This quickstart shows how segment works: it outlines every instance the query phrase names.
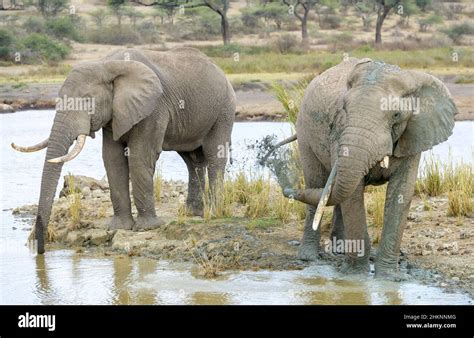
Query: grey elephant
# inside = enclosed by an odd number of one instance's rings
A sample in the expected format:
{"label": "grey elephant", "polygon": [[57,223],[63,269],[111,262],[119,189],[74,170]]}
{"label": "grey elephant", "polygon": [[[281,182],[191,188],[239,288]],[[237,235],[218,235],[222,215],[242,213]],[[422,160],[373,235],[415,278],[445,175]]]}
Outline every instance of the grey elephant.
{"label": "grey elephant", "polygon": [[419,72],[402,70],[398,67],[368,59],[351,58],[315,77],[305,91],[296,125],[296,135],[280,143],[272,149],[297,139],[305,182],[305,189],[290,187],[284,189],[284,195],[308,204],[302,243],[299,249],[299,257],[310,261],[318,257],[320,237],[319,224],[325,204],[334,206],[331,237],[348,242],[358,241],[364,245],[363,256],[353,250],[346,253],[342,271],[360,273],[367,271],[371,244],[367,229],[364,202],[364,186],[369,185],[379,185],[388,182],[384,214],[384,224],[375,264],[375,275],[398,279],[402,276],[397,270],[398,257],[402,236],[414,190],[421,153],[446,140],[451,135],[454,125],[454,116],[457,111],[448,91],[441,81],[430,75]]}
{"label": "grey elephant", "polygon": [[[194,215],[203,215],[202,193],[204,189],[206,169],[212,190],[224,171],[228,156],[227,148],[230,141],[235,115],[235,93],[224,73],[205,55],[193,48],[178,48],[165,52],[130,49],[124,49],[113,52],[100,61],[80,64],[71,71],[60,90],[58,99],[67,101],[73,98],[72,105],[64,104],[56,113],[49,139],[31,147],[11,146],[20,151],[35,151],[48,147],[43,169],[39,202],[35,226],[35,236],[38,242],[38,253],[44,253],[44,239],[63,162],[71,160],[79,154],[84,145],[86,136],[94,136],[94,132],[103,129],[103,159],[109,183],[114,214],[110,227],[114,229],[154,229],[164,222],[156,216],[153,189],[153,179],[156,163],[162,151],[177,151],[187,165],[189,176],[187,206]],[[138,215],[135,223],[132,214],[129,187],[129,179],[132,184],[132,192]],[[86,109],[73,105],[81,100],[95,103]],[[75,146],[68,152],[75,139]]]}

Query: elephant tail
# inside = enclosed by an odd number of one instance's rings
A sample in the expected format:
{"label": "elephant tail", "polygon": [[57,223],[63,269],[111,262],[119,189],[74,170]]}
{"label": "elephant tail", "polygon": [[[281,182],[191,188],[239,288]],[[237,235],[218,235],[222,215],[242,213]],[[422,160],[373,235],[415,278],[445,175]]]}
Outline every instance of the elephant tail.
{"label": "elephant tail", "polygon": [[278,143],[270,149],[267,153],[259,162],[260,165],[264,165],[265,163],[273,152],[282,146],[295,141],[297,140],[297,134],[294,134],[288,138]]}

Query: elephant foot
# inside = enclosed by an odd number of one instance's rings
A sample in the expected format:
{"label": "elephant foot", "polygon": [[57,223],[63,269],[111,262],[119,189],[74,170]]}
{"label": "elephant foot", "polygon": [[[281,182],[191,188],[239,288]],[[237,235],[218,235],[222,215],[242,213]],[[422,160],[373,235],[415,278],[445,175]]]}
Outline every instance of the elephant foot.
{"label": "elephant foot", "polygon": [[134,221],[131,215],[125,216],[120,216],[114,215],[111,222],[108,227],[109,230],[116,230],[121,229],[126,230],[130,230],[132,229],[134,225]]}
{"label": "elephant foot", "polygon": [[344,274],[357,275],[362,275],[366,276],[370,272],[370,268],[369,264],[367,260],[358,260],[360,261],[349,259],[345,259],[345,260],[340,268],[340,272]]}
{"label": "elephant foot", "polygon": [[297,254],[298,259],[305,261],[314,261],[319,259],[320,257],[317,246],[315,245],[303,244],[299,247],[298,252],[298,256]]}
{"label": "elephant foot", "polygon": [[134,227],[133,228],[134,231],[143,231],[152,230],[157,228],[167,223],[162,219],[154,215],[150,216],[143,216],[139,215],[136,222]]}
{"label": "elephant foot", "polygon": [[406,281],[411,279],[411,276],[405,273],[399,271],[394,268],[381,268],[376,266],[375,269],[375,276],[373,276],[377,279],[385,280],[395,282],[401,282]]}

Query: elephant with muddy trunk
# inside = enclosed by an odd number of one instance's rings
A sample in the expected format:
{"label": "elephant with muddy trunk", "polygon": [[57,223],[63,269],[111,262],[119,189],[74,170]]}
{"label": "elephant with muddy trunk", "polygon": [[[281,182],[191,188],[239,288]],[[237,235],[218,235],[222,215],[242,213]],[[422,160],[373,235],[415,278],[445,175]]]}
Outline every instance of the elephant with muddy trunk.
{"label": "elephant with muddy trunk", "polygon": [[[111,229],[127,229],[144,230],[156,228],[164,222],[156,216],[153,189],[153,178],[156,163],[162,151],[177,151],[186,163],[189,173],[187,206],[194,215],[203,215],[202,193],[204,189],[206,168],[212,192],[223,174],[227,160],[227,152],[221,149],[228,149],[235,115],[235,93],[223,72],[207,57],[197,50],[190,48],[178,48],[166,52],[126,49],[113,52],[100,61],[84,63],[75,67],[68,76],[59,92],[59,100],[65,101],[57,110],[49,139],[33,147],[21,147],[11,144],[15,149],[28,152],[48,147],[43,170],[38,209],[35,226],[35,236],[38,241],[38,253],[44,253],[44,239],[63,162],[71,160],[81,152],[87,135],[93,137],[95,132],[103,128],[103,159],[109,182],[114,215],[110,225]],[[132,192],[138,215],[136,222],[132,217],[129,180],[132,184]],[[75,105],[82,100],[92,105]],[[75,139],[75,146],[68,152]]]}
{"label": "elephant with muddy trunk", "polygon": [[371,244],[367,229],[364,202],[364,186],[369,185],[379,185],[388,182],[384,214],[384,224],[375,262],[375,275],[397,279],[401,277],[397,270],[398,257],[402,236],[414,190],[421,153],[446,140],[452,133],[456,108],[447,89],[442,82],[430,75],[419,72],[402,70],[397,67],[368,59],[349,59],[317,76],[309,85],[304,95],[296,125],[296,135],[278,144],[279,146],[297,139],[306,188],[301,190],[290,186],[284,189],[285,196],[307,203],[307,211],[302,242],[299,251],[299,257],[306,260],[312,260],[318,257],[320,237],[319,223],[324,205],[334,206],[331,238],[364,245],[364,255],[346,251],[342,271],[359,273],[367,271]]}

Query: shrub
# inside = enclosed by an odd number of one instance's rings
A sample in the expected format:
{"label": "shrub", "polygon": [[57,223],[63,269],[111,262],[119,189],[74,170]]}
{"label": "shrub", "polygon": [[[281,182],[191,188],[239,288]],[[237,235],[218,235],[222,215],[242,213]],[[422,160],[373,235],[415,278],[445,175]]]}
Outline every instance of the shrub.
{"label": "shrub", "polygon": [[45,21],[43,18],[35,16],[30,16],[23,24],[23,28],[29,33],[44,33],[46,30],[46,26]]}
{"label": "shrub", "polygon": [[98,30],[92,30],[89,34],[89,40],[93,43],[104,44],[117,45],[138,44],[142,44],[142,40],[138,32],[132,28],[123,25],[120,27],[116,26],[112,26],[108,27]]}
{"label": "shrub", "polygon": [[443,32],[451,38],[454,42],[459,43],[463,36],[468,35],[474,35],[474,26],[467,22],[465,22],[460,24],[456,24],[449,28],[442,31]]}
{"label": "shrub", "polygon": [[51,19],[46,22],[46,27],[49,33],[54,36],[61,39],[65,39],[65,38],[77,41],[80,41],[81,39],[75,24],[71,19],[71,18],[67,16]]}
{"label": "shrub", "polygon": [[298,40],[294,35],[290,34],[284,34],[279,36],[275,39],[273,43],[274,47],[279,53],[283,54],[287,54],[294,51],[298,44]]}
{"label": "shrub", "polygon": [[8,31],[4,29],[0,29],[0,46],[5,47],[9,47],[13,42],[13,38],[12,34]]}
{"label": "shrub", "polygon": [[44,34],[34,33],[27,36],[20,41],[21,44],[31,59],[38,58],[44,61],[58,61],[63,59],[69,54],[70,48],[64,44],[59,42],[55,41]]}
{"label": "shrub", "polygon": [[322,17],[321,20],[322,27],[325,29],[335,29],[340,28],[342,19],[339,16],[335,15],[328,15]]}

